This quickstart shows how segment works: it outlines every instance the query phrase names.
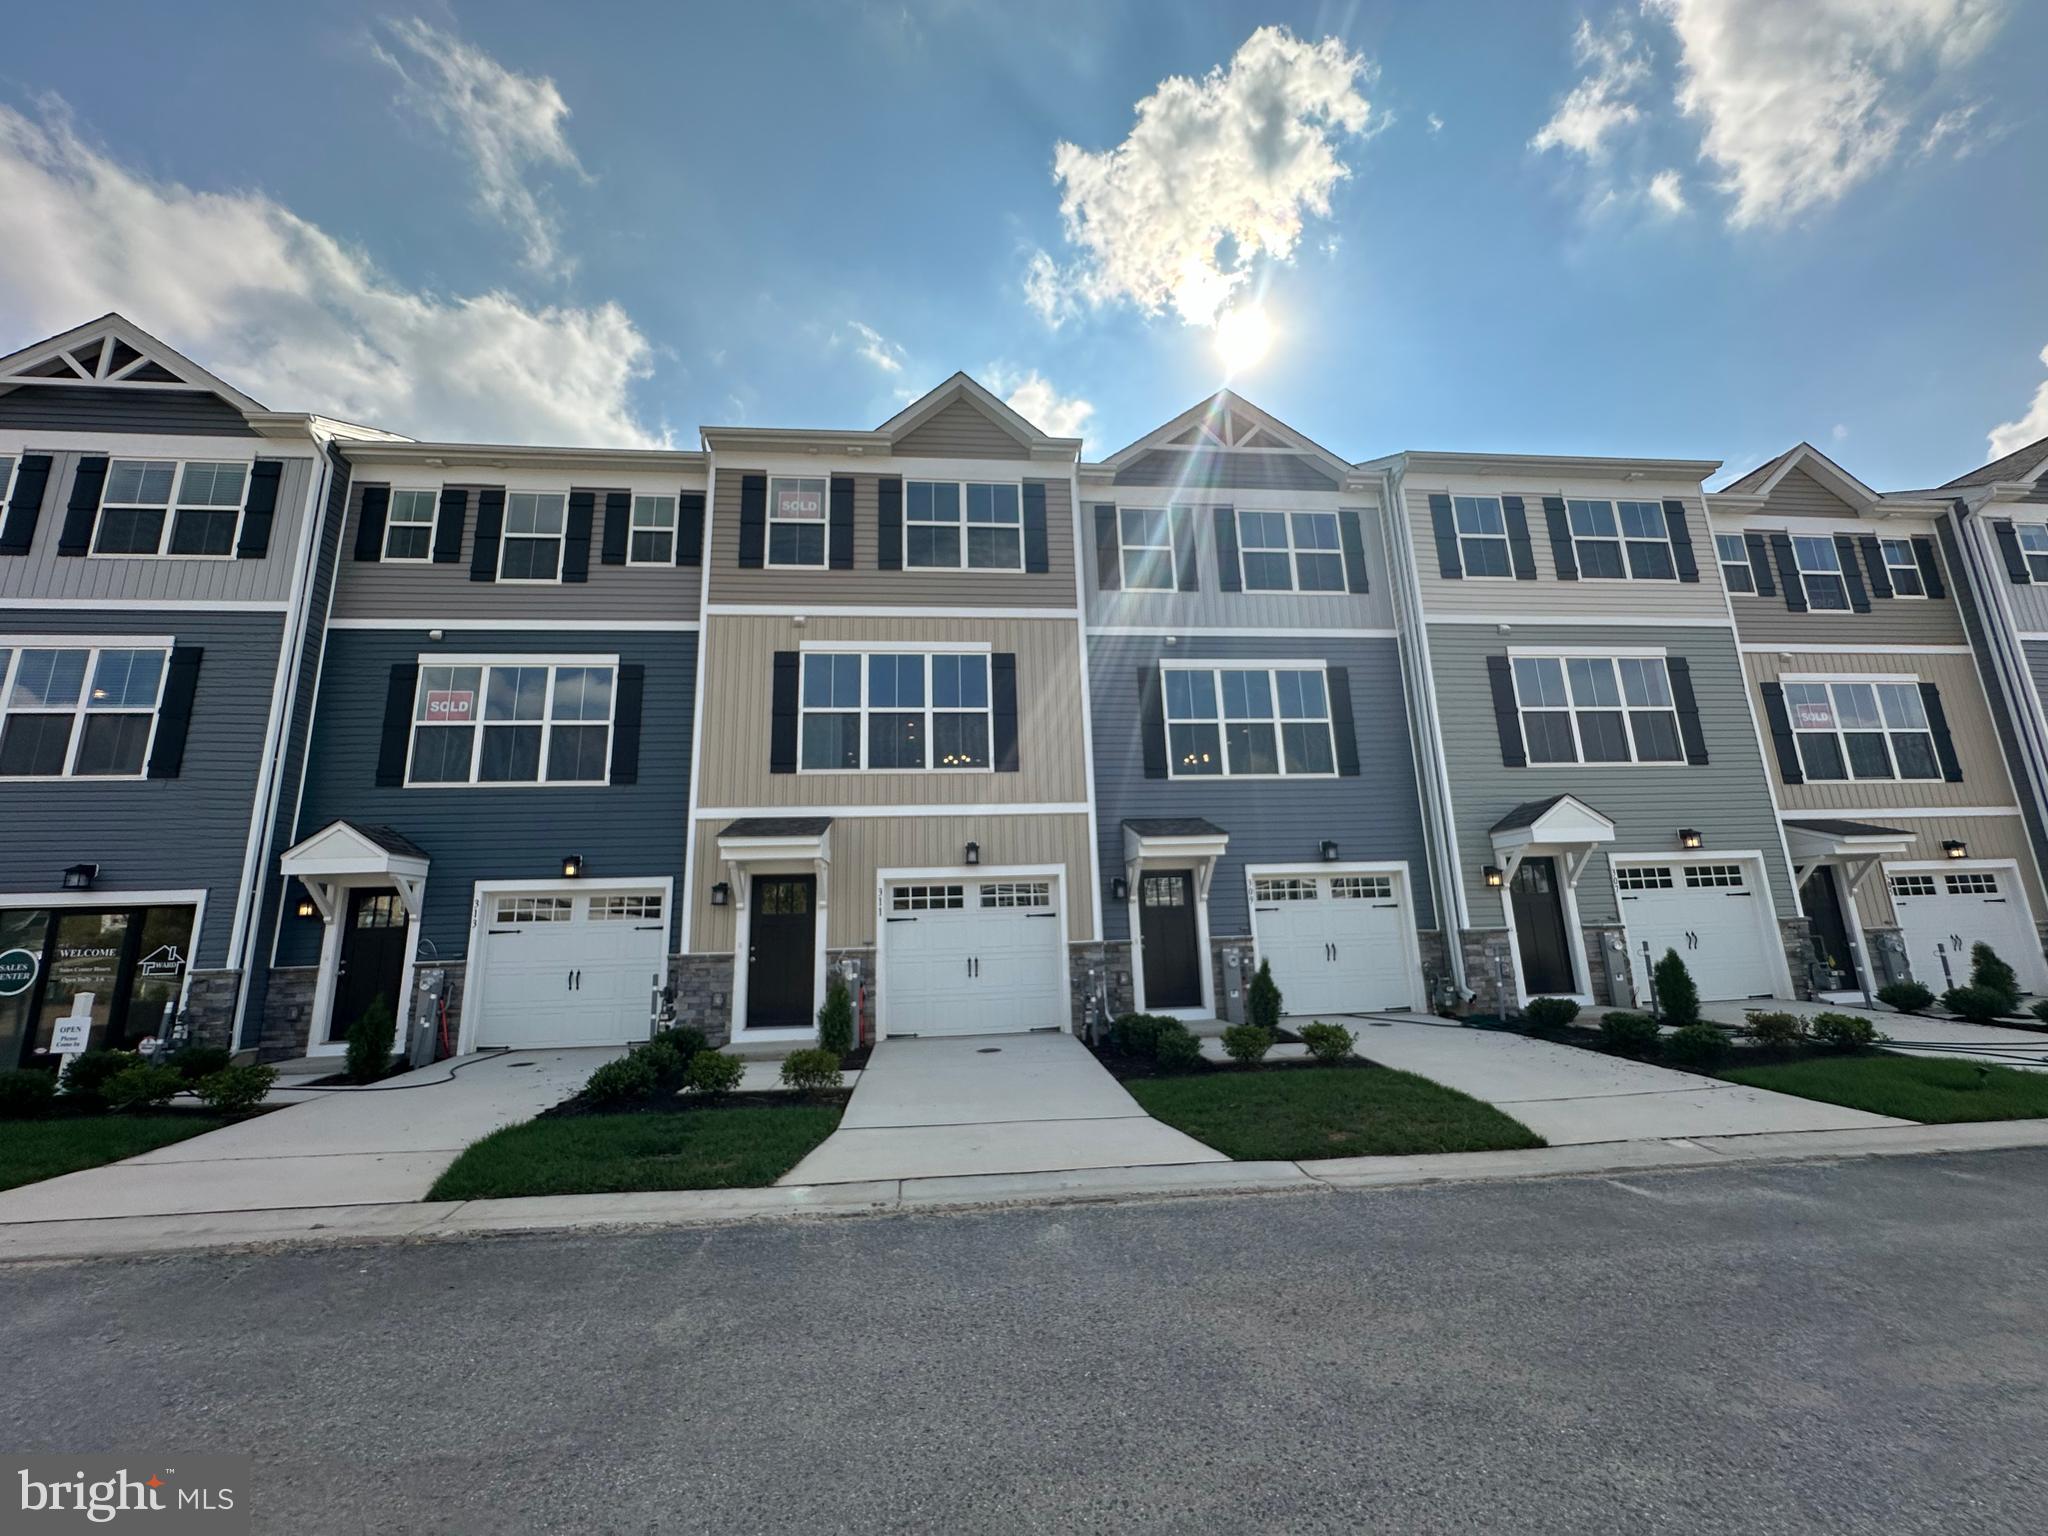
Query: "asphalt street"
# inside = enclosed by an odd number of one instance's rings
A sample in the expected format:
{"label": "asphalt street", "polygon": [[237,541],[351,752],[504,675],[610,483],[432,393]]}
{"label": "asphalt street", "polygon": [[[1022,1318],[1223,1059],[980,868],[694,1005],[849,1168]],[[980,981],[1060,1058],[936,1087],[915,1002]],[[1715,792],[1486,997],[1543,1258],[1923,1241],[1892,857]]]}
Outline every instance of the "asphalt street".
{"label": "asphalt street", "polygon": [[15,1450],[254,1453],[258,1531],[977,1531],[2034,1532],[2048,1529],[2048,1152],[2021,1151],[1552,1181],[772,1224],[649,1235],[574,1235],[0,1268],[0,1389]]}

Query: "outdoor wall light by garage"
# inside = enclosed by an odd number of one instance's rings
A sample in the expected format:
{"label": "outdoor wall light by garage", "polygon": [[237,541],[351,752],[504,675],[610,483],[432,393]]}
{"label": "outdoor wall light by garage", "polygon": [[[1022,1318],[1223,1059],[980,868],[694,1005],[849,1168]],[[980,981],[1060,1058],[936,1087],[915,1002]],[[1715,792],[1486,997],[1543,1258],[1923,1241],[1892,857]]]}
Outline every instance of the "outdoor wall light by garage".
{"label": "outdoor wall light by garage", "polygon": [[1966,843],[1956,840],[1944,840],[1941,846],[1945,857],[1954,860],[1959,860],[1967,857],[1968,851]]}
{"label": "outdoor wall light by garage", "polygon": [[296,915],[301,919],[311,919],[318,915],[318,909],[316,904],[309,893],[302,887],[295,906]]}
{"label": "outdoor wall light by garage", "polygon": [[1686,850],[1699,850],[1702,846],[1702,835],[1698,830],[1689,828],[1679,829],[1678,836],[1681,847]]}
{"label": "outdoor wall light by garage", "polygon": [[1339,856],[1339,844],[1334,840],[1325,840],[1320,842],[1320,854],[1323,861],[1328,862],[1336,862]]}
{"label": "outdoor wall light by garage", "polygon": [[578,854],[564,855],[561,861],[562,875],[564,879],[572,879],[579,878],[583,872],[584,859],[582,855]]}
{"label": "outdoor wall light by garage", "polygon": [[731,900],[731,887],[727,882],[721,881],[712,885],[710,889],[710,896],[711,904],[715,907],[724,907],[729,905]]}
{"label": "outdoor wall light by garage", "polygon": [[1504,883],[1503,871],[1497,866],[1489,865],[1484,867],[1483,878],[1486,887],[1492,889],[1500,889]]}
{"label": "outdoor wall light by garage", "polygon": [[1121,903],[1126,902],[1129,898],[1129,885],[1127,879],[1121,876],[1111,878],[1110,887],[1111,897],[1114,902]]}
{"label": "outdoor wall light by garage", "polygon": [[967,866],[977,866],[980,862],[980,850],[978,842],[970,841],[965,844],[964,853],[964,861]]}
{"label": "outdoor wall light by garage", "polygon": [[81,863],[68,867],[63,873],[61,883],[64,890],[91,890],[96,879],[99,867],[96,863]]}

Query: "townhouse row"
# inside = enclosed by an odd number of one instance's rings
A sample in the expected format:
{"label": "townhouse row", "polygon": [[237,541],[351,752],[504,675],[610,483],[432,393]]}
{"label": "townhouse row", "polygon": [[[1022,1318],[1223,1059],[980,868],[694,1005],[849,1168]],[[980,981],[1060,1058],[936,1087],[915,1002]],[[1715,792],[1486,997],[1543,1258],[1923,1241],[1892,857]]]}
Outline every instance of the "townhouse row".
{"label": "townhouse row", "polygon": [[430,443],[315,415],[272,412],[115,314],[0,360],[0,1065],[45,1061],[58,1019],[88,1016],[96,1043],[136,1042],[177,1014],[198,1037],[279,1055],[332,1052],[378,996],[450,1051],[643,1039],[660,1009],[739,1041],[805,1039],[832,973],[850,978],[880,1036],[1081,1027],[1096,1010],[1230,1016],[1258,962],[1270,960],[1292,1012],[1497,1011],[1541,994],[1640,1002],[1654,957],[1681,952],[1707,997],[1853,996],[1908,974],[1941,988],[1984,938],[2042,991],[2048,742],[2048,441],[1933,490],[1882,495],[1804,443],[1711,495],[1715,462],[1414,453],[1352,463],[1226,390],[1097,462],[959,374],[873,430],[707,428],[692,452]]}

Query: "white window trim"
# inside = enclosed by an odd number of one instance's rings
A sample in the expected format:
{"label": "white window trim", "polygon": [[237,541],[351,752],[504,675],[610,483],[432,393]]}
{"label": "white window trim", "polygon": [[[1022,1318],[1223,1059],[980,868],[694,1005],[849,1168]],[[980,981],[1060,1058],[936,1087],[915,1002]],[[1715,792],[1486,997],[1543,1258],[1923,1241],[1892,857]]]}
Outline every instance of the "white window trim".
{"label": "white window trim", "polygon": [[[1179,567],[1179,553],[1175,538],[1174,507],[1126,506],[1119,504],[1116,509],[1120,583],[1122,591],[1150,595],[1168,594],[1178,591]],[[1157,550],[1163,546],[1148,544],[1133,545],[1126,542],[1124,535],[1124,515],[1126,511],[1145,513],[1158,513],[1164,518],[1167,537],[1164,547],[1167,557],[1168,583],[1165,587],[1135,585],[1131,579],[1131,555],[1133,551],[1144,552]]]}
{"label": "white window trim", "polygon": [[[1340,778],[1329,664],[1323,661],[1265,661],[1190,660],[1161,662],[1161,715],[1166,734],[1168,779],[1204,782],[1231,781],[1324,780]],[[1226,732],[1230,724],[1271,724],[1274,728],[1274,743],[1279,772],[1268,774],[1231,772]],[[1224,765],[1221,774],[1176,773],[1172,745],[1172,725],[1177,724],[1214,724],[1218,729],[1218,749]],[[1211,717],[1176,721],[1169,712],[1164,675],[1171,671],[1211,673],[1218,713]],[[1274,713],[1263,718],[1232,720],[1224,714],[1222,672],[1265,672]],[[1320,720],[1279,716],[1277,672],[1313,671],[1322,677],[1326,710]],[[1321,723],[1328,734],[1332,767],[1328,772],[1288,771],[1282,726]]]}
{"label": "white window trim", "polygon": [[[395,564],[428,564],[432,562],[434,538],[437,530],[441,489],[418,486],[393,486],[388,489],[390,500],[387,504],[385,531],[379,556],[380,563]],[[411,521],[394,525],[390,511],[399,496],[425,494],[429,497],[430,515],[425,525],[428,531],[426,554],[418,556],[395,555],[391,553],[391,534],[394,527],[416,528],[422,525]]]}
{"label": "white window trim", "polygon": [[[1566,499],[1568,530],[1573,504],[1606,505],[1617,529],[1614,535],[1581,535],[1571,529],[1574,559],[1581,580],[1601,582],[1678,582],[1676,555],[1661,502],[1635,497],[1572,497]],[[1661,543],[1666,550],[1672,570],[1670,576],[1636,576],[1629,555],[1629,546],[1633,543],[1646,544]],[[1589,574],[1579,549],[1581,543],[1612,543],[1618,547],[1623,569],[1620,576],[1599,576]],[[1633,537],[1622,530],[1621,507],[1625,503],[1653,507],[1664,531],[1660,538]]]}
{"label": "white window trim", "polygon": [[[1794,531],[1788,534],[1796,568],[1800,574],[1802,596],[1810,612],[1829,613],[1853,613],[1854,609],[1845,568],[1839,548],[1832,534]],[[1835,552],[1836,565],[1834,570],[1811,570],[1804,566],[1800,553],[1802,540],[1823,541]],[[1814,603],[1810,579],[1815,576],[1832,577],[1842,585],[1843,601],[1840,607],[1821,607]]]}
{"label": "white window trim", "polygon": [[[507,585],[557,586],[562,584],[571,491],[565,489],[543,490],[507,490],[503,521],[500,528],[496,582]],[[560,496],[562,504],[562,528],[557,534],[513,533],[509,527],[512,497],[527,494],[537,498]],[[509,577],[505,574],[505,562],[513,539],[537,542],[552,540],[556,546],[555,573],[551,578]]]}
{"label": "white window trim", "polygon": [[[628,492],[626,563],[627,567],[650,568],[673,567],[676,563],[677,544],[680,536],[679,496],[675,493]],[[641,501],[666,502],[668,511],[666,530],[670,541],[670,554],[666,560],[641,560],[634,557],[635,535],[643,531],[658,532],[662,529],[642,530],[635,522]]]}
{"label": "white window trim", "polygon": [[[1233,506],[1232,515],[1236,538],[1240,590],[1245,594],[1326,598],[1342,595],[1349,591],[1349,570],[1344,558],[1341,519],[1336,509]],[[1283,552],[1276,549],[1249,550],[1245,540],[1243,519],[1246,514],[1282,517],[1286,531],[1290,586],[1282,588],[1254,587],[1249,583],[1246,554],[1275,554]],[[1296,543],[1293,519],[1296,515],[1328,518],[1336,531],[1338,542],[1335,548],[1303,551]],[[1320,557],[1333,557],[1338,561],[1341,579],[1338,587],[1324,589],[1305,589],[1301,584],[1301,560],[1304,554]]]}
{"label": "white window trim", "polygon": [[[92,534],[86,557],[113,560],[148,559],[216,562],[235,559],[248,499],[252,487],[254,459],[227,458],[145,456],[132,454],[109,454],[107,475],[102,483],[100,504],[95,512]],[[242,468],[242,497],[233,509],[235,520],[227,551],[221,554],[175,553],[169,551],[180,509],[179,496],[188,464],[236,464]],[[112,503],[106,498],[115,462],[171,462],[174,466],[171,496],[163,508],[164,520],[156,551],[102,552],[97,548],[105,513],[109,510],[156,510],[152,503]],[[223,512],[231,510],[223,506],[191,507],[198,512]]]}
{"label": "white window trim", "polygon": [[[1005,574],[1023,574],[1027,566],[1025,547],[1023,481],[1014,481],[921,476],[905,478],[903,516],[901,522],[901,568],[905,571],[967,572]],[[952,565],[912,565],[909,555],[909,535],[913,526],[930,527],[953,527],[959,530],[959,563]],[[1014,566],[992,565],[973,565],[968,562],[968,530],[973,527],[1014,528],[1017,534],[1018,559]],[[1011,487],[1016,491],[1018,519],[1015,524],[972,524],[967,515],[969,486]],[[959,516],[954,522],[912,522],[909,515],[909,490],[912,483],[930,485],[951,485],[957,488]]]}
{"label": "white window trim", "polygon": [[[2022,557],[2034,582],[2048,582],[2048,523],[2031,521],[2023,522],[2015,521],[2015,535]],[[2026,547],[2025,535],[2029,532],[2037,533],[2042,539],[2045,548],[2033,552]],[[2042,562],[2038,567],[2035,563],[2036,559]]]}
{"label": "white window trim", "polygon": [[[1453,532],[1458,541],[1461,580],[1514,581],[1512,542],[1508,535],[1504,504],[1498,492],[1443,492],[1451,500]],[[1457,502],[1461,499],[1492,502],[1500,516],[1501,534],[1467,534],[1458,527]],[[1466,547],[1469,542],[1499,542],[1507,558],[1508,570],[1499,574],[1474,572]]]}
{"label": "white window trim", "polygon": [[[994,686],[992,662],[986,673],[989,703],[980,709],[937,706],[934,701],[931,658],[937,655],[991,654],[993,648],[984,643],[913,642],[894,647],[870,641],[806,643],[799,652],[797,770],[800,776],[951,776],[993,774],[996,770],[994,731]],[[872,656],[914,656],[924,659],[923,713],[926,766],[913,768],[868,766],[869,742],[868,721],[870,713],[909,714],[921,711],[895,708],[870,709],[868,659]],[[860,702],[858,710],[807,706],[803,701],[804,657],[813,654],[854,656],[859,662]],[[811,715],[842,715],[857,713],[860,762],[858,767],[810,768],[803,765],[804,724]],[[978,766],[942,766],[932,763],[935,719],[940,715],[978,715],[985,716],[988,763]]]}
{"label": "white window trim", "polygon": [[[5,666],[0,666],[0,734],[15,711],[10,708],[11,692],[24,652],[45,649],[84,650],[88,652],[78,700],[72,709],[72,720],[62,773],[52,775],[0,775],[0,783],[47,784],[66,781],[92,783],[131,782],[146,779],[153,754],[174,641],[165,637],[115,637],[100,639],[77,637],[13,637],[0,634],[0,649],[9,652]],[[151,722],[138,770],[132,774],[79,774],[74,771],[83,735],[83,720],[89,713],[91,685],[102,651],[162,651],[155,698],[149,710]],[[100,712],[111,714],[141,714],[139,708]],[[55,714],[59,711],[22,710],[23,714]]]}
{"label": "white window trim", "polygon": [[[1740,532],[1730,533],[1716,530],[1714,534],[1716,563],[1719,567],[1723,586],[1726,591],[1734,595],[1755,596],[1757,592],[1754,564],[1750,558],[1746,541]],[[1745,589],[1730,584],[1728,578],[1729,568],[1738,566],[1749,575],[1749,584]],[[1728,557],[1720,551],[1719,541],[1724,538],[1734,539],[1743,551],[1739,559]]]}
{"label": "white window trim", "polygon": [[[1920,784],[1945,782],[1931,719],[1924,728],[1893,728],[1883,723],[1882,702],[1876,700],[1880,723],[1876,731],[1857,730],[1855,734],[1878,734],[1885,737],[1888,757],[1894,770],[1891,775],[1870,777],[1855,774],[1846,741],[1847,730],[1840,724],[1841,712],[1831,693],[1835,687],[1846,685],[1889,685],[1910,687],[1916,691],[1924,680],[1913,674],[1819,674],[1781,673],[1776,680],[1781,685],[1804,685],[1827,686],[1830,691],[1829,706],[1837,721],[1832,730],[1802,728],[1788,703],[1787,714],[1795,739],[1795,753],[1801,736],[1834,735],[1846,774],[1842,779],[1806,779],[1810,784]],[[1904,775],[1898,772],[1898,756],[1890,738],[1896,735],[1925,735],[1934,758],[1934,774],[1929,777]],[[1800,770],[1805,774],[1804,754],[1799,754]]]}
{"label": "white window trim", "polygon": [[[1549,647],[1510,651],[1510,678],[1516,694],[1517,723],[1522,733],[1524,756],[1530,767],[1560,768],[1572,766],[1597,769],[1636,769],[1667,770],[1688,768],[1684,734],[1669,673],[1667,653],[1661,648],[1593,647]],[[1525,705],[1520,698],[1518,670],[1513,663],[1523,659],[1535,660],[1552,659],[1565,663],[1573,659],[1611,660],[1655,659],[1664,665],[1667,692],[1673,700],[1669,706],[1637,706],[1629,704],[1617,667],[1614,677],[1622,699],[1617,706],[1586,705],[1587,712],[1619,712],[1623,717],[1631,757],[1625,760],[1593,760],[1586,758],[1578,718],[1581,708],[1573,695],[1569,665],[1561,666],[1568,702],[1564,710],[1570,721],[1575,757],[1570,763],[1537,759],[1531,749],[1525,716],[1528,712],[1559,713],[1555,707]],[[1671,715],[1679,753],[1676,758],[1647,760],[1638,757],[1632,715],[1662,712]]]}
{"label": "white window trim", "polygon": [[0,518],[4,518],[7,509],[11,503],[13,491],[23,453],[10,450],[0,451],[0,461],[4,461],[7,467],[4,473],[0,473]]}
{"label": "white window trim", "polygon": [[[460,655],[420,654],[416,659],[421,671],[408,724],[404,788],[425,790],[520,789],[563,790],[602,788],[610,784],[609,770],[615,727],[620,662],[617,655]],[[499,727],[538,724],[543,728],[538,758],[541,776],[534,780],[481,781],[478,777],[485,724],[483,713],[488,689],[488,670],[493,667],[549,668],[540,721],[495,722]],[[426,672],[429,667],[477,667],[485,670],[478,683],[469,779],[458,781],[416,781],[411,773],[418,731],[425,723],[416,718]],[[552,708],[557,669],[610,667],[614,676],[605,722],[604,777],[593,780],[551,780],[545,777],[552,729],[557,724],[580,727],[597,724],[593,721],[553,721]]]}
{"label": "white window trim", "polygon": [[[1879,534],[1878,539],[1881,559],[1892,588],[1892,597],[1897,600],[1928,600],[1925,574],[1920,565],[1910,537]],[[1896,572],[1910,572],[1921,590],[1914,592],[1904,592],[1899,589]],[[1903,564],[1892,560],[1890,550],[1885,546],[1897,543],[1905,547],[1907,558]]]}
{"label": "white window trim", "polygon": [[[792,473],[768,475],[763,530],[763,567],[777,569],[824,570],[830,567],[831,476],[827,473]],[[822,483],[821,498],[822,516],[818,519],[778,519],[775,514],[777,481],[817,480]],[[774,558],[774,531],[778,523],[794,527],[815,527],[821,530],[820,557],[817,561],[781,561]]]}

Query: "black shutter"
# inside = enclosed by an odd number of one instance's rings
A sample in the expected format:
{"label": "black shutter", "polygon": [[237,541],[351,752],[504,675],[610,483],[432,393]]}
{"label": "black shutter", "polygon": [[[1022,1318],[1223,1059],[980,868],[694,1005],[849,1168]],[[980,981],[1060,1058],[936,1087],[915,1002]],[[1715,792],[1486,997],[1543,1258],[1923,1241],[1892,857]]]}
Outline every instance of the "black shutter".
{"label": "black shutter", "polygon": [[420,669],[418,663],[400,663],[390,667],[380,745],[374,781],[376,787],[399,787],[403,785]]}
{"label": "black shutter", "polygon": [[78,461],[64,523],[61,528],[57,554],[68,557],[83,557],[89,553],[95,521],[108,468],[108,457],[96,455],[83,457]]}
{"label": "black shutter", "polygon": [[587,583],[589,570],[589,555],[595,515],[595,493],[588,491],[574,491],[569,495],[561,569],[561,580],[565,583]]}
{"label": "black shutter", "polygon": [[1871,611],[1870,599],[1865,588],[1860,564],[1852,536],[1837,533],[1834,538],[1843,581],[1849,597],[1852,611],[1866,614]]}
{"label": "black shutter", "polygon": [[606,496],[601,536],[600,564],[614,566],[625,565],[628,560],[631,530],[632,497],[629,492],[609,491]]}
{"label": "black shutter", "polygon": [[1049,545],[1046,518],[1046,485],[1040,481],[1025,481],[1022,491],[1022,511],[1025,572],[1041,574],[1049,572]]}
{"label": "black shutter", "polygon": [[1751,568],[1757,595],[1768,597],[1776,595],[1776,589],[1771,562],[1767,553],[1764,536],[1757,532],[1745,532],[1743,537]]}
{"label": "black shutter", "polygon": [[2031,579],[2028,567],[2017,540],[2014,524],[2009,520],[1997,520],[1991,524],[2010,579],[2015,584],[2030,584]]}
{"label": "black shutter", "polygon": [[1927,597],[1937,599],[1944,598],[1946,594],[1933,539],[1927,536],[1916,536],[1911,539],[1913,551],[1922,575],[1923,585]]}
{"label": "black shutter", "polygon": [[739,521],[738,567],[743,568],[759,568],[763,566],[766,540],[767,476],[759,474],[748,474],[741,477]]}
{"label": "black shutter", "polygon": [[1787,610],[1798,614],[1809,610],[1804,596],[1803,585],[1789,533],[1773,532],[1768,536],[1784,591],[1784,599]]}
{"label": "black shutter", "polygon": [[1169,778],[1167,733],[1165,724],[1160,667],[1156,665],[1138,667],[1141,743],[1144,776],[1149,779]]}
{"label": "black shutter", "polygon": [[1213,509],[1214,537],[1216,551],[1220,590],[1228,594],[1242,591],[1242,575],[1234,507],[1218,506]]}
{"label": "black shutter", "polygon": [[774,774],[794,774],[798,763],[800,652],[778,650],[773,657],[771,744],[769,771]]}
{"label": "black shutter", "polygon": [[1337,514],[1346,573],[1348,591],[1355,594],[1367,593],[1370,589],[1360,515],[1356,509],[1340,509]]}
{"label": "black shutter", "polygon": [[1771,681],[1760,684],[1768,726],[1779,764],[1781,779],[1786,785],[1798,785],[1805,782],[1794,735],[1781,684]]}
{"label": "black shutter", "polygon": [[50,455],[32,454],[21,457],[17,468],[11,501],[6,510],[4,527],[0,527],[0,555],[24,556],[30,552],[53,460]]}
{"label": "black shutter", "polygon": [[831,570],[851,570],[854,563],[854,500],[855,482],[851,476],[833,475],[830,480],[828,511],[828,563]]}
{"label": "black shutter", "polygon": [[1562,498],[1546,496],[1543,500],[1547,527],[1558,580],[1577,581],[1579,575],[1566,505]]}
{"label": "black shutter", "polygon": [[609,782],[613,785],[637,785],[643,708],[645,669],[643,664],[621,664],[618,669],[615,689]]}
{"label": "black shutter", "polygon": [[1327,666],[1326,673],[1337,767],[1340,777],[1357,777],[1361,773],[1352,701],[1347,668],[1343,666]]}
{"label": "black shutter", "polygon": [[1505,495],[1501,498],[1514,576],[1516,580],[1536,580],[1536,573],[1532,544],[1522,497]]}
{"label": "black shutter", "polygon": [[493,583],[496,579],[503,525],[505,491],[501,488],[485,488],[478,492],[476,525],[469,576],[472,581]]}
{"label": "black shutter", "polygon": [[1666,664],[1683,746],[1688,764],[1698,766],[1707,764],[1709,760],[1700,713],[1690,676],[1689,661],[1683,657],[1666,657]]}
{"label": "black shutter", "polygon": [[283,464],[277,460],[256,460],[251,468],[248,495],[244,510],[236,554],[238,559],[260,559],[267,556],[278,498]]}
{"label": "black shutter", "polygon": [[364,487],[359,508],[353,557],[358,561],[375,562],[381,560],[390,493],[388,486],[373,485]]}
{"label": "black shutter", "polygon": [[460,563],[462,546],[468,516],[469,494],[468,489],[457,487],[444,487],[440,494],[433,534],[432,563],[455,564]]}
{"label": "black shutter", "polygon": [[1185,592],[1199,591],[1198,561],[1193,510],[1187,507],[1172,507],[1169,513],[1171,536],[1175,554],[1177,591]]}
{"label": "black shutter", "polygon": [[1699,571],[1690,534],[1685,505],[1682,500],[1666,499],[1662,504],[1680,582],[1695,583],[1699,582]]}
{"label": "black shutter", "polygon": [[1432,493],[1428,499],[1439,560],[1440,574],[1444,579],[1461,579],[1463,573],[1451,499],[1448,495]]}
{"label": "black shutter", "polygon": [[1876,536],[1862,535],[1859,540],[1863,561],[1868,571],[1871,596],[1877,599],[1891,599],[1895,596],[1880,541]]}
{"label": "black shutter", "polygon": [[992,761],[995,772],[1019,772],[1018,709],[1016,678],[1016,657],[1014,653],[994,653],[990,659],[992,722]]}
{"label": "black shutter", "polygon": [[899,476],[878,479],[877,570],[901,570],[903,558],[903,481]]}
{"label": "black shutter", "polygon": [[1097,559],[1097,580],[1099,590],[1109,591],[1121,590],[1120,553],[1117,528],[1117,508],[1107,504],[1094,507]]}
{"label": "black shutter", "polygon": [[1527,766],[1526,750],[1521,729],[1510,659],[1505,653],[1486,657],[1494,712],[1503,766],[1518,768]]}
{"label": "black shutter", "polygon": [[1937,686],[1929,682],[1921,682],[1919,687],[1924,709],[1928,719],[1939,763],[1945,780],[1952,783],[1963,782],[1963,773]]}
{"label": "black shutter", "polygon": [[150,779],[177,778],[180,774],[188,736],[203,648],[178,646],[171,649],[150,757],[145,774]]}
{"label": "black shutter", "polygon": [[701,565],[704,534],[705,496],[703,492],[685,491],[679,494],[676,545],[676,563],[680,566],[696,567]]}

